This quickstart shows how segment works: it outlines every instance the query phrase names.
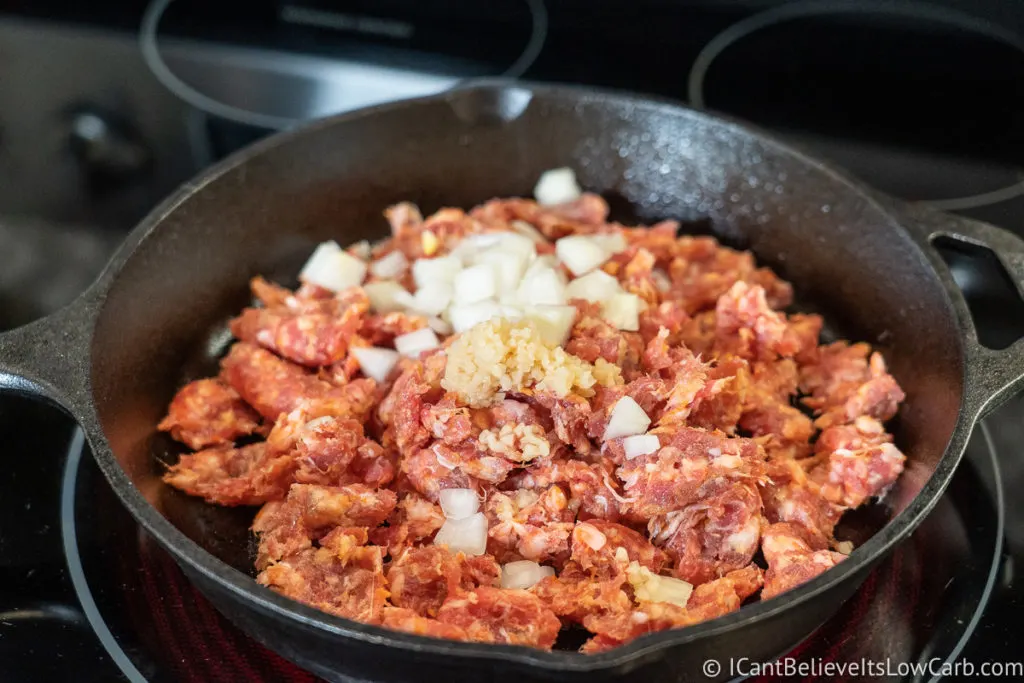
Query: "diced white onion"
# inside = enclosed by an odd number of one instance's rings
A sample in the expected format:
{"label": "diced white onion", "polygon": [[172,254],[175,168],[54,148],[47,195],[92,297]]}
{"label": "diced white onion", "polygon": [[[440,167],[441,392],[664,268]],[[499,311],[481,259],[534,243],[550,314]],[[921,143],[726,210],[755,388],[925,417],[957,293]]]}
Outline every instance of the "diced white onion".
{"label": "diced white onion", "polygon": [[429,284],[445,283],[452,284],[456,276],[462,269],[463,265],[459,258],[451,255],[441,257],[417,259],[413,264],[413,276],[417,287],[422,287]]}
{"label": "diced white onion", "polygon": [[341,249],[337,243],[331,241],[319,244],[304,266],[298,278],[302,281],[320,286],[333,291],[338,292],[361,284],[367,272],[367,266],[365,262]]}
{"label": "diced white onion", "polygon": [[448,307],[453,297],[453,288],[451,284],[441,281],[426,283],[420,286],[413,297],[409,307],[413,310],[427,316],[437,316]]}
{"label": "diced white onion", "polygon": [[599,267],[610,258],[611,254],[600,244],[590,237],[582,235],[573,235],[556,240],[556,254],[559,260],[577,277],[585,274]]}
{"label": "diced white onion", "polygon": [[503,317],[503,307],[494,301],[483,301],[464,305],[452,305],[447,312],[448,318],[455,333],[461,333],[478,324],[497,317]]}
{"label": "diced white onion", "polygon": [[545,268],[558,269],[559,263],[555,254],[544,254],[536,257],[527,272],[527,276],[532,270]]}
{"label": "diced white onion", "polygon": [[651,422],[649,417],[634,399],[628,396],[623,396],[616,403],[612,409],[604,435],[604,441],[620,437],[636,435],[645,433]]}
{"label": "diced white onion", "polygon": [[364,284],[363,289],[369,300],[371,308],[377,313],[386,313],[401,310],[406,307],[412,302],[412,297],[399,283],[389,280],[383,280]]}
{"label": "diced white onion", "polygon": [[439,340],[433,330],[427,327],[405,334],[397,336],[394,341],[396,350],[402,355],[408,357],[418,357],[421,352],[432,349],[437,348],[440,344]]}
{"label": "diced white onion", "polygon": [[604,303],[602,310],[602,317],[618,329],[626,331],[639,331],[639,315],[641,308],[641,299],[635,294],[623,292],[614,295]]}
{"label": "diced white onion", "polygon": [[505,253],[517,253],[531,260],[536,256],[536,246],[534,240],[529,237],[515,232],[507,231],[499,233],[501,238],[499,243],[489,251],[497,251]]}
{"label": "diced white onion", "polygon": [[503,231],[494,231],[492,232],[485,232],[468,235],[460,241],[460,245],[465,244],[477,251],[487,250],[496,246],[503,240]]}
{"label": "diced white onion", "polygon": [[610,254],[615,255],[628,249],[628,243],[624,235],[620,232],[590,235],[590,238]]}
{"label": "diced white onion", "polygon": [[478,512],[466,518],[457,520],[447,519],[435,536],[433,543],[437,545],[447,546],[452,552],[462,552],[468,555],[483,555],[486,550],[488,525],[486,516],[482,513]]}
{"label": "diced white onion", "polygon": [[499,249],[505,252],[512,251],[529,255],[536,254],[534,241],[512,230],[501,230],[493,232],[481,233],[468,236],[462,241],[469,244],[479,253]]}
{"label": "diced white onion", "polygon": [[461,520],[469,517],[479,511],[480,502],[475,490],[466,488],[453,488],[440,491],[439,496],[439,503],[447,520]]}
{"label": "diced white onion", "polygon": [[645,599],[655,602],[666,602],[685,607],[692,593],[693,587],[690,583],[676,578],[664,576],[657,576],[656,580],[649,582],[646,586],[646,590],[641,591],[636,595],[641,599]]}
{"label": "diced white onion", "polygon": [[554,569],[549,566],[542,566],[535,562],[527,560],[521,560],[507,563],[501,567],[501,574],[500,587],[506,589],[528,589],[546,577],[555,575]]}
{"label": "diced white onion", "polygon": [[548,241],[541,232],[535,227],[529,223],[521,220],[514,220],[510,222],[510,226],[515,232],[528,238],[536,244],[543,244]]}
{"label": "diced white onion", "polygon": [[577,182],[574,171],[570,168],[564,167],[546,171],[541,175],[534,189],[534,196],[537,202],[542,205],[556,205],[572,201],[580,197],[582,191]]}
{"label": "diced white onion", "polygon": [[482,263],[467,268],[458,273],[455,278],[453,287],[454,291],[453,299],[456,304],[469,304],[493,298],[498,294],[499,271],[492,263]]}
{"label": "diced white onion", "polygon": [[516,321],[521,320],[524,316],[521,308],[513,305],[503,304],[499,304],[500,317],[512,321]]}
{"label": "diced white onion", "polygon": [[540,305],[523,306],[524,319],[533,322],[545,343],[560,346],[564,344],[568,338],[574,324],[577,311],[575,307],[566,305]]}
{"label": "diced white onion", "polygon": [[436,333],[442,335],[449,335],[453,333],[453,328],[449,323],[437,317],[427,317],[428,326]]}
{"label": "diced white onion", "polygon": [[655,435],[647,434],[635,435],[624,438],[622,443],[625,451],[625,458],[630,459],[656,452],[660,447],[660,443],[659,438]]}
{"label": "diced white onion", "polygon": [[384,382],[400,357],[398,352],[390,349],[375,347],[354,347],[350,350],[364,374],[378,382]]}
{"label": "diced white onion", "polygon": [[448,256],[458,259],[463,266],[467,266],[472,265],[477,255],[478,249],[477,245],[467,239],[461,239],[450,251]]}
{"label": "diced white onion", "polygon": [[562,275],[552,268],[543,266],[536,268],[532,267],[527,271],[519,285],[516,294],[519,302],[524,305],[538,305],[542,304],[555,305],[564,305],[567,301],[565,293],[566,287]]}
{"label": "diced white onion", "polygon": [[595,270],[569,282],[566,288],[566,296],[570,299],[581,299],[602,304],[623,291],[617,279],[602,270]]}
{"label": "diced white onion", "polygon": [[496,272],[498,286],[497,291],[499,295],[508,292],[512,292],[516,290],[533,256],[529,254],[512,249],[506,250],[500,247],[479,253],[475,259],[475,263],[479,265],[489,264]]}
{"label": "diced white onion", "polygon": [[635,597],[639,600],[654,602],[666,602],[685,607],[692,593],[693,587],[690,583],[671,577],[657,575],[634,561],[626,569],[627,579],[633,588]]}
{"label": "diced white onion", "polygon": [[409,266],[408,260],[401,251],[395,250],[370,265],[370,270],[373,275],[380,278],[391,279],[399,277],[406,271]]}
{"label": "diced white onion", "polygon": [[372,255],[372,251],[370,243],[366,240],[362,240],[351,245],[348,250],[352,255],[364,260],[369,260]]}

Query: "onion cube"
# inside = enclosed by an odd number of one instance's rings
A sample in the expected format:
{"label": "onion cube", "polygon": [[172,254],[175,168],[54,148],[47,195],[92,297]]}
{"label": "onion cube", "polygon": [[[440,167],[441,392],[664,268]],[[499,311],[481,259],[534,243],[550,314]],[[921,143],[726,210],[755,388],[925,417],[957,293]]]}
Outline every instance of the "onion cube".
{"label": "onion cube", "polygon": [[654,574],[650,570],[634,561],[627,566],[626,571],[627,579],[632,586],[636,597],[641,600],[653,602],[668,602],[684,607],[686,606],[692,593],[693,588],[692,584],[676,578]]}
{"label": "onion cube", "polygon": [[627,250],[629,246],[624,234],[619,232],[590,235],[590,239],[606,250],[609,254],[614,255]]}
{"label": "onion cube", "polygon": [[336,292],[360,285],[365,277],[367,270],[367,263],[341,249],[337,243],[330,241],[319,244],[300,272],[299,279],[304,282],[317,285]]}
{"label": "onion cube", "polygon": [[537,268],[531,267],[524,276],[517,290],[517,298],[523,305],[538,305],[542,304],[555,305],[564,305],[566,301],[566,286],[561,275],[553,268],[542,266]]}
{"label": "onion cube", "polygon": [[536,244],[543,244],[548,241],[539,230],[531,224],[525,221],[519,220],[514,220],[510,222],[510,226],[516,233],[526,237]]}
{"label": "onion cube", "polygon": [[555,575],[554,569],[549,566],[542,566],[535,562],[528,560],[521,560],[507,563],[501,567],[500,587],[507,589],[528,589],[546,577]]}
{"label": "onion cube", "polygon": [[366,240],[362,240],[351,245],[350,246],[347,251],[351,254],[363,260],[369,260],[372,255],[372,249],[370,243]]}
{"label": "onion cube", "polygon": [[411,303],[412,297],[399,283],[388,280],[382,280],[365,284],[363,289],[368,298],[373,311],[379,313],[386,313],[401,310]]}
{"label": "onion cube", "polygon": [[481,511],[462,519],[447,519],[435,536],[433,543],[437,545],[447,546],[451,552],[462,552],[468,555],[483,555],[486,551],[488,525],[486,516]]}
{"label": "onion cube", "polygon": [[427,316],[437,316],[448,307],[453,297],[453,287],[447,282],[432,282],[420,286],[417,290],[410,307],[415,311]]}
{"label": "onion cube", "polygon": [[354,347],[350,350],[364,374],[378,382],[384,382],[399,359],[399,353],[394,350],[376,347]]}
{"label": "onion cube", "polygon": [[468,304],[494,298],[498,293],[499,272],[493,264],[487,263],[482,263],[464,269],[455,276],[453,287],[454,291],[453,300],[458,304]]}
{"label": "onion cube", "polygon": [[453,333],[453,329],[450,323],[438,317],[430,316],[427,320],[428,325],[435,333],[443,335],[449,335]]}
{"label": "onion cube", "polygon": [[370,271],[374,276],[385,279],[391,279],[400,277],[406,270],[409,266],[408,260],[401,251],[395,250],[370,265]]}
{"label": "onion cube", "polygon": [[402,355],[408,357],[417,357],[424,351],[433,349],[439,347],[440,343],[436,335],[433,330],[427,327],[405,334],[397,336],[394,341],[396,350]]}
{"label": "onion cube", "polygon": [[605,431],[603,439],[605,441],[620,437],[631,436],[645,433],[651,422],[648,416],[635,400],[628,396],[624,396],[618,400],[612,409]]}
{"label": "onion cube", "polygon": [[603,318],[618,329],[626,331],[639,331],[639,314],[642,306],[641,299],[635,294],[622,292],[614,295],[605,302],[602,311]]}
{"label": "onion cube", "polygon": [[447,312],[448,318],[455,333],[461,333],[478,324],[496,317],[504,317],[503,307],[494,301],[482,301],[470,304],[460,305],[452,305]]}
{"label": "onion cube", "polygon": [[573,235],[559,239],[556,243],[556,254],[559,260],[577,277],[585,274],[599,267],[609,259],[611,255],[604,247],[590,237],[581,235]]}
{"label": "onion cube", "polygon": [[660,442],[658,436],[651,434],[644,434],[640,435],[635,435],[624,438],[622,442],[624,449],[626,458],[630,459],[656,452],[660,449]]}
{"label": "onion cube", "polygon": [[480,503],[477,493],[472,489],[464,488],[441,489],[438,499],[446,519],[459,520],[467,518],[479,511]]}
{"label": "onion cube", "polygon": [[524,318],[534,324],[544,342],[550,345],[557,346],[563,345],[568,338],[574,324],[577,312],[575,307],[567,305],[551,305],[541,304],[523,307]]}
{"label": "onion cube", "polygon": [[534,189],[534,196],[537,202],[542,205],[556,205],[572,201],[579,198],[583,192],[577,182],[574,171],[570,168],[564,167],[546,171],[541,175]]}
{"label": "onion cube", "polygon": [[453,284],[456,275],[462,270],[463,265],[460,259],[451,255],[441,257],[417,259],[413,264],[413,277],[417,287],[422,287],[428,284],[444,283]]}
{"label": "onion cube", "polygon": [[602,270],[595,270],[569,282],[566,288],[566,295],[568,299],[583,299],[588,301],[602,304],[623,291],[617,279]]}

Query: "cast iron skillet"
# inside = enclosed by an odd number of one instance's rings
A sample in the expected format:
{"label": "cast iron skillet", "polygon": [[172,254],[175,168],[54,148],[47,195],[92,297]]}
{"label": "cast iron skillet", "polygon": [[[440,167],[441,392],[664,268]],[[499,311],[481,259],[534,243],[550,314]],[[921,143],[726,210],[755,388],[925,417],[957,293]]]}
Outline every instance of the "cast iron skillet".
{"label": "cast iron skillet", "polygon": [[[73,304],[43,320],[0,336],[0,387],[45,397],[63,407],[80,422],[101,469],[126,507],[218,608],[256,639],[326,679],[423,680],[634,679],[698,677],[703,660],[745,656],[756,662],[778,656],[829,617],[872,567],[927,514],[953,474],[974,423],[1024,383],[1024,341],[997,353],[980,346],[962,296],[930,242],[937,237],[991,248],[1020,288],[1024,277],[1024,242],[992,226],[913,208],[877,194],[758,132],[732,122],[668,104],[615,93],[516,83],[482,82],[447,93],[343,115],[270,138],[237,154],[179,190],[141,222],[95,284]],[[188,498],[161,484],[162,459],[174,455],[153,429],[178,385],[211,371],[227,340],[224,323],[248,301],[247,281],[258,273],[288,282],[316,242],[331,238],[347,242],[384,235],[383,207],[409,198],[429,212],[443,205],[469,206],[495,196],[528,194],[541,170],[573,165],[585,187],[605,193],[614,207],[646,222],[671,217],[702,224],[729,244],[749,249],[792,282],[807,307],[825,314],[830,333],[878,344],[908,397],[896,424],[897,443],[909,455],[909,466],[880,509],[884,526],[839,566],[792,592],[695,627],[651,635],[596,657],[427,639],[336,618],[272,593],[253,582],[246,529],[253,511],[216,508]],[[844,533],[855,536],[871,525],[855,521]]]}

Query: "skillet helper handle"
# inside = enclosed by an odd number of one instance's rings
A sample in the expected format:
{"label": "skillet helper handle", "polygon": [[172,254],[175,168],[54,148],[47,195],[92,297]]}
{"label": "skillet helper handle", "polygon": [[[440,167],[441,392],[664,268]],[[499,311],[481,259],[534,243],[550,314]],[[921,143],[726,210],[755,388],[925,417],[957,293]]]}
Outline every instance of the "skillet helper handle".
{"label": "skillet helper handle", "polygon": [[[1019,339],[1005,349],[993,350],[982,345],[959,288],[950,293],[963,303],[962,309],[961,329],[964,333],[967,356],[965,402],[971,413],[981,419],[995,410],[1024,387],[1024,338]],[[1019,296],[1024,297],[1024,240],[1008,231],[983,222],[943,213],[918,205],[908,205],[902,212],[908,219],[909,227],[916,229],[919,237],[926,239],[928,249],[934,251],[933,240],[941,238],[986,248],[994,254],[1012,280]],[[935,253],[936,259],[944,266],[940,257]]]}
{"label": "skillet helper handle", "polygon": [[75,409],[88,404],[89,362],[88,340],[91,323],[88,313],[88,306],[83,297],[51,315],[12,330],[0,333],[0,393],[14,393],[42,398],[57,405],[74,416],[79,412]]}

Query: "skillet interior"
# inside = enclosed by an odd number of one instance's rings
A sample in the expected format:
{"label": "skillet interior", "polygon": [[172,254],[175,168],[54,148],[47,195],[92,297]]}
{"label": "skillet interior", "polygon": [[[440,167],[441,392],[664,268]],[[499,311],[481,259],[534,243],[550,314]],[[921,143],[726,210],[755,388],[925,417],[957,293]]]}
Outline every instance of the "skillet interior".
{"label": "skillet interior", "polygon": [[254,511],[210,507],[162,485],[159,479],[169,446],[153,429],[180,383],[213,372],[211,361],[223,347],[225,322],[248,302],[247,280],[258,273],[289,283],[314,244],[328,238],[344,243],[384,236],[383,207],[400,200],[413,200],[427,212],[445,205],[470,206],[494,196],[528,195],[541,170],[571,164],[585,187],[604,193],[618,211],[646,222],[672,217],[702,225],[733,246],[753,249],[759,260],[793,282],[804,307],[824,314],[834,335],[876,343],[909,396],[896,425],[897,444],[909,455],[909,467],[888,498],[889,511],[848,525],[851,536],[868,532],[913,500],[937,466],[956,425],[962,396],[963,356],[955,315],[942,284],[917,247],[878,206],[828,172],[732,124],[679,108],[569,90],[488,88],[379,109],[371,116],[349,116],[315,125],[280,144],[272,140],[235,160],[240,162],[207,182],[159,221],[159,228],[140,240],[111,283],[98,317],[92,349],[92,388],[98,416],[114,456],[148,502],[197,543],[235,568],[251,574],[247,527]]}

